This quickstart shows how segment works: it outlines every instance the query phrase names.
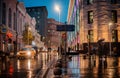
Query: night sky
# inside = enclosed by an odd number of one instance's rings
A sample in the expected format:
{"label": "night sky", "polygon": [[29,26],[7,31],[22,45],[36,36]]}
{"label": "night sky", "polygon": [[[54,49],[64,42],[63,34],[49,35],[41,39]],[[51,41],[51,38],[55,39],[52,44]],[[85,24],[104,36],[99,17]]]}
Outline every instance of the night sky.
{"label": "night sky", "polygon": [[60,16],[60,22],[61,22],[65,23],[67,19],[68,9],[69,4],[69,0],[18,0],[24,2],[25,7],[38,6],[46,6],[48,11],[48,18],[53,18],[58,21],[59,21],[59,13],[55,11],[54,7],[56,4],[60,6],[61,11]]}

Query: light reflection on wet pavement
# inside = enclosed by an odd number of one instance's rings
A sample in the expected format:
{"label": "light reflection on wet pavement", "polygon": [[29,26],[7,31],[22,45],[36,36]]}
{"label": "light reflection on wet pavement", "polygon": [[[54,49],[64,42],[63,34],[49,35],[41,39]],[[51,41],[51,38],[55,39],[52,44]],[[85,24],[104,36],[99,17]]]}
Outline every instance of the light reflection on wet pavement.
{"label": "light reflection on wet pavement", "polygon": [[50,55],[47,54],[49,53],[41,53],[34,59],[22,59],[12,58],[7,61],[0,62],[0,78],[35,78],[35,76],[36,76],[38,72],[40,72],[42,68],[45,68],[48,61],[50,61]]}
{"label": "light reflection on wet pavement", "polygon": [[90,57],[90,58],[88,57],[84,58],[83,55],[78,56],[74,55],[73,57],[72,55],[72,60],[68,62],[67,75],[63,77],[68,78],[120,78],[120,58],[114,57],[108,57],[105,59],[106,58],[100,59],[96,56],[97,57]]}
{"label": "light reflection on wet pavement", "polygon": [[[84,55],[73,55],[71,60],[68,60],[68,66],[66,70],[67,70],[67,72],[65,75],[63,72],[63,77],[61,78],[120,78],[120,57],[108,57],[105,59],[106,58],[100,59],[99,60],[98,56],[89,58],[88,55],[85,59],[83,56]],[[44,53],[40,54],[36,59],[25,59],[23,60],[11,59],[11,61],[6,64],[8,66],[5,66],[5,63],[1,63],[4,65],[0,66],[0,78],[35,78],[36,75],[41,69],[42,66],[42,69],[46,69],[47,65],[48,67],[47,63],[50,62],[50,59],[56,56],[49,56],[48,54]],[[53,66],[49,72],[50,72],[50,73],[48,77],[46,78],[52,78],[54,77],[53,72]],[[40,76],[36,78],[41,78]],[[2,67],[2,71],[1,69]]]}

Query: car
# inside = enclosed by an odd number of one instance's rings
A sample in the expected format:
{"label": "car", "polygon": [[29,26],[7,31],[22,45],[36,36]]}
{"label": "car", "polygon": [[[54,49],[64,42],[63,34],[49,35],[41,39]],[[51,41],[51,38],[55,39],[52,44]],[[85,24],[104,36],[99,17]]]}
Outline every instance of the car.
{"label": "car", "polygon": [[18,52],[17,53],[16,57],[17,55],[17,58],[34,58],[36,56],[36,52],[34,48],[30,47],[25,47],[23,48]]}

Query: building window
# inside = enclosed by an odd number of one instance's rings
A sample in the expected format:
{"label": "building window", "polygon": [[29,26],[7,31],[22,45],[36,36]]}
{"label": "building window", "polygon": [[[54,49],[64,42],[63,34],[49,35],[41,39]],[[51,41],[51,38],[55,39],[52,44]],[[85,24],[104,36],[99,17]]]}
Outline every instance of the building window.
{"label": "building window", "polygon": [[2,24],[6,24],[6,4],[4,2],[2,6],[3,7],[2,10]]}
{"label": "building window", "polygon": [[10,7],[9,9],[9,13],[8,24],[11,29],[12,26],[12,13]]}
{"label": "building window", "polygon": [[114,42],[118,42],[118,30],[113,30],[112,33],[112,41]]}
{"label": "building window", "polygon": [[15,31],[16,27],[16,14],[14,12],[14,24],[13,28]]}
{"label": "building window", "polygon": [[88,11],[88,24],[94,23],[93,22],[93,11]]}
{"label": "building window", "polygon": [[93,0],[87,0],[87,5],[93,4]]}
{"label": "building window", "polygon": [[48,33],[50,33],[50,30],[48,30]]}
{"label": "building window", "polygon": [[112,21],[115,23],[117,23],[117,11],[116,10],[112,10],[111,13],[112,17]]}
{"label": "building window", "polygon": [[41,16],[37,16],[38,20],[40,17]]}
{"label": "building window", "polygon": [[31,12],[31,9],[28,9],[29,12]]}
{"label": "building window", "polygon": [[39,24],[40,22],[38,19],[37,23]]}
{"label": "building window", "polygon": [[94,40],[93,35],[93,30],[88,30],[88,36],[89,42],[93,42],[93,38]]}
{"label": "building window", "polygon": [[111,2],[111,4],[116,4],[117,2],[117,0],[110,0]]}
{"label": "building window", "polygon": [[38,16],[40,13],[41,12],[37,12]]}

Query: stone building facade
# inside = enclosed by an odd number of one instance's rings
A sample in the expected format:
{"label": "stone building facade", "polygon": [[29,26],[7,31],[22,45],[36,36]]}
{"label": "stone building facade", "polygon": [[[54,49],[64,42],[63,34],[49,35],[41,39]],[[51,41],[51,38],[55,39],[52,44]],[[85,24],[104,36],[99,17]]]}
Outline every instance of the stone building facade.
{"label": "stone building facade", "polygon": [[[70,0],[69,8],[68,13],[68,23],[72,23],[76,25],[78,27],[79,27],[79,40],[77,37],[76,39],[77,35],[76,33],[75,36],[70,34],[72,39],[70,43],[68,41],[68,44],[72,44],[74,41],[78,41],[80,49],[83,49],[84,45],[82,44],[92,43],[90,44],[95,43],[97,43],[98,40],[103,39],[104,39],[104,41],[107,45],[108,47],[110,42],[113,44],[115,43],[119,43],[120,41],[120,6],[119,8],[120,4],[120,1],[118,0]],[[79,9],[79,19],[77,19],[77,9]],[[77,25],[76,22],[76,21],[80,21],[79,22]],[[73,45],[73,47],[77,45],[77,43]],[[70,21],[74,19],[75,21]],[[79,6],[79,7],[76,6],[80,5]],[[72,7],[72,11],[71,9]]]}
{"label": "stone building facade", "polygon": [[[23,31],[25,28],[25,24],[28,23],[31,27],[33,29],[34,33],[33,35],[38,35],[36,29],[35,31],[36,20],[34,18],[30,17],[26,11],[26,9],[23,3],[16,0],[0,0],[0,51],[11,52],[15,52],[15,53],[23,47],[24,47],[24,44],[22,40],[23,36],[22,37]],[[38,44],[39,45],[41,43],[38,43]],[[39,39],[40,41],[40,36]],[[39,42],[38,40],[36,41]]]}

